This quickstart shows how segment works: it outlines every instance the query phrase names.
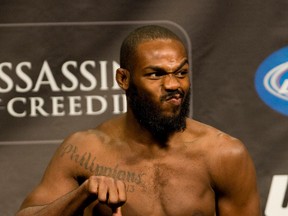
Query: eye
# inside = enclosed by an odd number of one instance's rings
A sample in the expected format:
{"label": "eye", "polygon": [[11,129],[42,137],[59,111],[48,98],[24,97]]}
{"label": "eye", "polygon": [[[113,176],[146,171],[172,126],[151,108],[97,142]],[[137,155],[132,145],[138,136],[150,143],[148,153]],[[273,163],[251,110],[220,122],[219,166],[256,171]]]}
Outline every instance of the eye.
{"label": "eye", "polygon": [[147,74],[146,73],[146,77],[150,78],[151,79],[159,79],[165,75],[165,73],[161,72],[151,72]]}
{"label": "eye", "polygon": [[179,78],[183,78],[186,77],[187,73],[188,75],[188,71],[186,70],[181,70],[183,71],[178,71],[174,73],[175,76]]}

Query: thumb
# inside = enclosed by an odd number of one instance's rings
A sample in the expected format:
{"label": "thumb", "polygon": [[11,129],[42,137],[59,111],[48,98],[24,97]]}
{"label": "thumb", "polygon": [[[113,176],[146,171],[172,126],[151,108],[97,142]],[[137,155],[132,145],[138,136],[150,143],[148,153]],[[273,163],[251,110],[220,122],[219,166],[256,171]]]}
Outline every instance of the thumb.
{"label": "thumb", "polygon": [[113,213],[112,216],[122,216],[121,209],[121,207],[117,207],[119,208],[113,209]]}

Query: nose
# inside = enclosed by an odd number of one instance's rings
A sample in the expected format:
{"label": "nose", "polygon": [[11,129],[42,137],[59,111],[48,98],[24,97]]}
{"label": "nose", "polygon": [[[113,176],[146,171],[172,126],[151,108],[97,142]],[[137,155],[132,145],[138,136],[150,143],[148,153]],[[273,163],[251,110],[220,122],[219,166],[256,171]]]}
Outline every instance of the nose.
{"label": "nose", "polygon": [[180,87],[180,83],[178,79],[177,78],[174,74],[168,74],[164,77],[163,81],[163,85],[166,91],[167,90],[176,90]]}

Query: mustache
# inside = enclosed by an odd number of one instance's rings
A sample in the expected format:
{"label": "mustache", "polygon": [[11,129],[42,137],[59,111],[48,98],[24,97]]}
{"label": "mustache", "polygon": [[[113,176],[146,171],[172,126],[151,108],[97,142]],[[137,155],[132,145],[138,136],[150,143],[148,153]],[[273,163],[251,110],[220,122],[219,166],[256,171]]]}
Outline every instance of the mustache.
{"label": "mustache", "polygon": [[175,91],[170,91],[166,93],[167,94],[161,96],[160,99],[162,101],[168,100],[172,98],[183,98],[185,94],[182,90],[173,90]]}

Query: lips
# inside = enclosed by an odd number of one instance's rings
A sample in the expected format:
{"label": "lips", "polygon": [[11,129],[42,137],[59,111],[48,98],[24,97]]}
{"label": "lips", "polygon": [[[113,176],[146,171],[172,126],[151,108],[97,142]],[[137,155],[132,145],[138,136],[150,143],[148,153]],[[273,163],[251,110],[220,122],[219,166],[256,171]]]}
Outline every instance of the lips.
{"label": "lips", "polygon": [[176,105],[180,105],[182,102],[182,98],[184,97],[180,94],[173,94],[175,95],[167,96],[165,99],[165,101],[172,104]]}
{"label": "lips", "polygon": [[159,99],[163,102],[165,102],[175,105],[181,105],[182,101],[184,97],[184,92],[180,90],[176,90],[174,91],[168,92]]}
{"label": "lips", "polygon": [[182,98],[181,94],[174,94],[172,95],[166,96],[166,100],[175,99],[181,99]]}

